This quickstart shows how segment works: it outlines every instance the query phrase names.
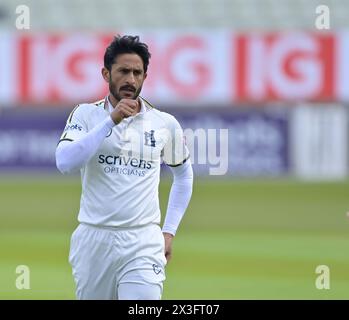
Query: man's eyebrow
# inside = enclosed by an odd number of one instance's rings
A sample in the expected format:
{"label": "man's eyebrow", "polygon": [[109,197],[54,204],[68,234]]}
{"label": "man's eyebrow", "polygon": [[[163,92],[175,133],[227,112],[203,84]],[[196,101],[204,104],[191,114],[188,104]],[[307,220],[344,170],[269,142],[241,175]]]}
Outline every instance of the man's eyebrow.
{"label": "man's eyebrow", "polygon": [[138,71],[142,71],[143,69],[139,67],[138,69],[138,67],[134,67],[133,69],[133,67],[125,66],[119,66],[118,69],[121,70],[131,70]]}

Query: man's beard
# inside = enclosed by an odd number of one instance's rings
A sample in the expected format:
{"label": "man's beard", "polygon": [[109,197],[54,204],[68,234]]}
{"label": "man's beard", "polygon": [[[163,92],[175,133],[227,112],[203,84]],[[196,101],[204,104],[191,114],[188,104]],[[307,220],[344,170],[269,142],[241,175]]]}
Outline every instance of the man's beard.
{"label": "man's beard", "polygon": [[[109,86],[109,90],[111,95],[118,101],[121,101],[119,100],[123,99],[117,91],[116,88],[110,77]],[[135,91],[133,97],[127,99],[133,99],[133,100],[137,99],[141,91],[142,87],[142,86],[137,90]],[[122,88],[121,86],[120,90]]]}

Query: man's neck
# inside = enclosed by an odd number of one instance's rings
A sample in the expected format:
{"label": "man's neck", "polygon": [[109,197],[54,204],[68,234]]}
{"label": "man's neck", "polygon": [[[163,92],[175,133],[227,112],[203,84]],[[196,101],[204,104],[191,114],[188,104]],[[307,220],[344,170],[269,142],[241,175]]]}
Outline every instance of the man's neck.
{"label": "man's neck", "polygon": [[111,103],[111,104],[114,109],[119,102],[112,94],[109,94],[108,98],[110,103]]}

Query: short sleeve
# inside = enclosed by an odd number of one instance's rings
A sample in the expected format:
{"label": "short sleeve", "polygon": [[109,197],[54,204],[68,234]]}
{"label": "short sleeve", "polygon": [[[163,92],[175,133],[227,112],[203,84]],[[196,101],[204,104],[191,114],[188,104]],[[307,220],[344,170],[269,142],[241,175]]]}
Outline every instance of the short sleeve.
{"label": "short sleeve", "polygon": [[83,107],[82,109],[80,105],[77,105],[72,111],[69,116],[67,120],[66,125],[59,141],[59,142],[64,141],[72,141],[77,140],[85,134],[87,133],[87,128],[86,123],[83,118]]}
{"label": "short sleeve", "polygon": [[173,117],[171,117],[168,127],[169,133],[169,138],[166,143],[163,149],[162,153],[162,157],[165,163],[170,166],[178,166],[184,163],[189,157],[189,152],[185,142],[183,131],[178,121]]}

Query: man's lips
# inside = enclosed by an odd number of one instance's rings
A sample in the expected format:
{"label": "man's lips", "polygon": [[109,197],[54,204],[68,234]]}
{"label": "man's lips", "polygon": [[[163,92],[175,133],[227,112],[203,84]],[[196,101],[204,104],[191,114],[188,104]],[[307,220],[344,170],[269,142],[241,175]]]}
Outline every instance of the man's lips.
{"label": "man's lips", "polygon": [[122,91],[124,91],[132,93],[135,93],[136,91],[136,89],[132,87],[123,87],[119,90]]}

